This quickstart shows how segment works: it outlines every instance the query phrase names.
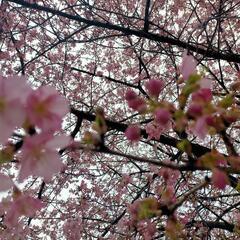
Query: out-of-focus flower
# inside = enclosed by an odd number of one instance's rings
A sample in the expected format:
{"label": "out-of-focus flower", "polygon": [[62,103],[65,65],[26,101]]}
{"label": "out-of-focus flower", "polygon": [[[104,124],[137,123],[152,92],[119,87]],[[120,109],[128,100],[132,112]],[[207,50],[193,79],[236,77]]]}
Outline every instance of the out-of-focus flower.
{"label": "out-of-focus flower", "polygon": [[140,112],[140,113],[144,112],[147,108],[147,106],[145,100],[137,95],[134,91],[130,90],[129,89],[126,93],[125,98],[127,100],[128,104],[129,107],[136,111]]}
{"label": "out-of-focus flower", "polygon": [[133,141],[133,142],[135,141],[136,142],[140,140],[141,132],[140,128],[136,125],[132,125],[128,127],[125,132],[125,135],[129,141]]}
{"label": "out-of-focus flower", "polygon": [[20,191],[18,194],[14,196],[13,201],[9,202],[3,202],[2,205],[5,206],[6,211],[6,215],[4,219],[4,223],[9,227],[16,226],[18,222],[18,218],[22,216],[31,217],[32,217],[37,213],[35,212],[39,210],[45,205],[38,199],[36,199],[28,195],[22,194]]}
{"label": "out-of-focus flower", "polygon": [[64,164],[59,160],[59,155],[56,149],[62,148],[67,146],[70,142],[70,138],[64,135],[60,136],[53,136],[48,133],[40,133],[42,134],[27,137],[25,138],[20,157],[21,165],[19,176],[19,180],[22,181],[27,177],[31,175],[39,176],[44,177],[45,181],[49,181],[54,174],[60,172]]}
{"label": "out-of-focus flower", "polygon": [[163,81],[156,79],[151,79],[145,84],[147,85],[145,85],[148,92],[150,96],[157,98],[158,98],[158,97],[160,93],[163,89],[164,86]]}
{"label": "out-of-focus flower", "polygon": [[59,94],[54,88],[47,86],[42,86],[30,94],[27,99],[26,108],[29,119],[32,124],[40,128],[44,131],[54,130],[59,130],[61,127],[62,118],[67,114],[69,110],[68,105],[66,99]]}
{"label": "out-of-focus flower", "polygon": [[166,126],[169,122],[171,118],[171,114],[170,113],[167,109],[161,108],[160,108],[156,110],[155,114],[155,118],[156,122],[160,124],[162,127]]}
{"label": "out-of-focus flower", "polygon": [[212,173],[212,182],[213,186],[219,189],[220,189],[224,190],[227,184],[229,184],[229,180],[226,173],[224,171],[217,169],[219,168],[214,168],[212,171],[213,175]]}
{"label": "out-of-focus flower", "polygon": [[189,76],[195,72],[196,70],[197,63],[196,62],[193,56],[187,54],[187,51],[185,51],[183,55],[182,61],[181,65],[179,69],[182,75],[184,80],[188,80]]}

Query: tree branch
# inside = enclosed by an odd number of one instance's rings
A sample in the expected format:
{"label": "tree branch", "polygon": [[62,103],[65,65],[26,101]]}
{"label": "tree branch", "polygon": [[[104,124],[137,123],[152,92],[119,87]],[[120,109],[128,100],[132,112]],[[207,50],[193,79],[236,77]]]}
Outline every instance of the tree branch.
{"label": "tree branch", "polygon": [[99,27],[105,29],[118,31],[123,33],[127,35],[132,35],[155,41],[161,43],[166,43],[186,49],[209,58],[225,60],[231,62],[240,63],[240,55],[232,53],[224,53],[213,50],[206,49],[200,46],[196,45],[196,46],[180,40],[178,39],[146,32],[141,30],[137,30],[120,26],[107,22],[102,22],[94,20],[89,20],[78,16],[63,12],[62,11],[39,5],[34,3],[32,4],[28,2],[21,0],[10,0],[7,2],[12,2],[25,7],[51,13],[55,15],[70,19],[76,21],[80,23],[85,23],[90,26]]}

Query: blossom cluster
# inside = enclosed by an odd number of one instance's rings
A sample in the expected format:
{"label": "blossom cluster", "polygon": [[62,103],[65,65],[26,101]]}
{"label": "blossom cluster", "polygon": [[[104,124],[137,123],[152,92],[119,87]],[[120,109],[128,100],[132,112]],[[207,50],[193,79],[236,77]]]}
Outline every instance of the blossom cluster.
{"label": "blossom cluster", "polygon": [[[59,157],[58,149],[68,146],[70,142],[70,138],[64,135],[56,135],[57,132],[61,130],[62,119],[69,111],[68,104],[64,97],[59,94],[53,87],[47,86],[42,86],[36,89],[32,89],[24,76],[16,76],[6,77],[0,76],[0,145],[2,146],[0,152],[0,159],[2,164],[10,162],[15,158],[19,162],[20,168],[18,177],[18,181],[21,182],[30,176],[43,177],[44,181],[50,181],[53,175],[61,171],[63,164]],[[13,188],[12,200],[4,200],[1,204],[1,211],[6,214],[4,223],[7,225],[15,225],[18,219],[21,215],[32,217],[36,211],[40,209],[43,205],[40,200],[33,198],[27,194],[22,193],[16,186],[11,178],[1,173],[0,178],[1,182],[0,191],[5,191]],[[13,136],[16,130],[21,130],[19,135],[21,138],[20,142],[11,141],[11,136]]]}
{"label": "blossom cluster", "polygon": [[[125,97],[129,107],[140,114],[150,116],[152,120],[148,121],[145,128],[149,140],[154,139],[159,140],[161,135],[171,129],[180,136],[194,135],[201,140],[205,140],[206,136],[218,134],[223,140],[228,150],[228,158],[214,149],[210,152],[203,155],[193,163],[195,168],[199,167],[207,169],[212,172],[211,181],[213,187],[222,190],[230,183],[227,172],[223,169],[230,165],[236,169],[240,169],[239,164],[239,159],[227,139],[226,132],[227,128],[233,123],[240,119],[240,112],[234,103],[233,96],[229,94],[223,97],[216,97],[214,100],[211,81],[204,74],[197,71],[197,63],[194,57],[185,52],[179,70],[180,75],[178,83],[180,87],[180,92],[177,103],[173,104],[164,100],[159,100],[159,96],[164,88],[164,82],[160,79],[150,79],[145,83],[146,98],[142,97],[132,90],[127,90]],[[174,171],[170,169],[162,169],[161,173],[166,185],[160,192],[159,199],[152,198],[148,198],[134,202],[130,207],[130,214],[133,220],[135,226],[139,227],[143,220],[147,221],[150,218],[161,216],[160,205],[166,205],[175,204],[176,199],[174,195],[174,184],[169,183],[169,179],[178,179],[178,174],[174,177],[169,177]],[[141,138],[142,130],[136,122],[134,125],[129,125],[125,132],[126,138],[132,142],[138,142]],[[173,212],[168,218],[168,222],[166,228],[166,235],[170,228],[168,235],[173,234],[175,228],[175,233],[179,232],[180,226]],[[192,158],[191,145],[188,139],[181,137],[177,145],[178,149]]]}

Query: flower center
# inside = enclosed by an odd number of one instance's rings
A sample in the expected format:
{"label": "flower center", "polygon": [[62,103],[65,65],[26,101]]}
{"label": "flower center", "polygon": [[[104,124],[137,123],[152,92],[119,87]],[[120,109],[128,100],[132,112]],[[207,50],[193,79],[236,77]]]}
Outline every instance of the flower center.
{"label": "flower center", "polygon": [[45,103],[41,102],[39,103],[35,106],[35,110],[38,115],[42,116],[46,116],[47,114],[47,108]]}

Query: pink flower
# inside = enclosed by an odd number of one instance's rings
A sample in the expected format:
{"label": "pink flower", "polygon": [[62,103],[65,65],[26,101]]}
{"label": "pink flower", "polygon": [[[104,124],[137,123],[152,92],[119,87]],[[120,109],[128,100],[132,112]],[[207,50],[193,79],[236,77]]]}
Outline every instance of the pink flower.
{"label": "pink flower", "polygon": [[47,131],[50,130],[59,130],[61,127],[62,118],[67,114],[69,110],[68,105],[66,99],[59,94],[54,88],[47,86],[42,86],[36,90],[31,93],[27,99],[27,113],[30,120],[32,124],[37,126]]}
{"label": "pink flower", "polygon": [[45,181],[49,181],[52,178],[53,174],[60,172],[64,164],[60,161],[58,152],[55,149],[60,148],[67,146],[70,142],[70,138],[66,136],[53,136],[48,133],[40,133],[42,134],[27,137],[25,138],[20,157],[21,163],[21,167],[19,175],[19,180],[22,181],[27,177],[31,175],[39,176],[44,177]]}
{"label": "pink flower", "polygon": [[22,216],[31,217],[32,217],[35,215],[36,211],[40,210],[44,205],[39,199],[36,199],[30,196],[20,193],[19,195],[15,197],[15,198],[12,202],[8,203],[7,204],[7,211],[6,215],[4,219],[4,223],[8,226],[16,226],[17,224],[18,218]]}
{"label": "pink flower", "polygon": [[183,55],[182,63],[180,67],[180,71],[182,75],[184,80],[188,80],[189,76],[195,72],[196,70],[197,63],[196,62],[193,56],[187,54],[187,51],[185,51]]}
{"label": "pink flower", "polygon": [[211,89],[207,88],[203,88],[199,89],[196,93],[195,91],[192,95],[192,100],[198,102],[198,101],[209,102],[212,100],[212,94]]}
{"label": "pink flower", "polygon": [[164,86],[163,81],[155,79],[151,79],[145,84],[147,85],[145,85],[148,92],[150,96],[158,98],[158,97]]}
{"label": "pink flower", "polygon": [[210,115],[206,116],[206,124],[209,126],[214,126],[212,127],[216,126],[216,123],[214,117]]}
{"label": "pink flower", "polygon": [[26,116],[23,104],[24,104],[25,98],[24,96],[27,96],[30,90],[27,85],[24,77],[17,77],[19,76],[5,78],[0,76],[0,144],[6,142],[11,135],[15,127],[21,127],[24,121]]}
{"label": "pink flower", "polygon": [[219,168],[214,168],[212,172],[212,182],[213,186],[219,189],[220,189],[224,190],[227,184],[229,184],[229,180],[226,173],[225,172],[218,169]]}
{"label": "pink flower", "polygon": [[140,112],[144,112],[146,109],[147,108],[146,103],[144,100],[145,99],[140,98],[134,91],[130,90],[129,89],[126,93],[125,98],[127,100],[128,104],[129,107],[136,111]]}
{"label": "pink flower", "polygon": [[128,102],[129,107],[136,111],[140,112],[144,112],[145,111],[147,107],[146,108],[146,104],[144,100],[144,99],[137,97],[139,98],[137,98],[133,100]]}
{"label": "pink flower", "polygon": [[130,101],[136,99],[138,96],[137,95],[133,90],[129,89],[128,89],[125,95],[125,99],[128,101]]}
{"label": "pink flower", "polygon": [[131,125],[130,127],[129,125],[125,132],[125,135],[129,141],[133,141],[133,142],[135,141],[136,142],[140,140],[141,132],[140,128],[136,125]]}
{"label": "pink flower", "polygon": [[169,111],[163,108],[159,108],[161,109],[157,109],[155,113],[155,118],[156,122],[160,124],[162,126],[166,126],[169,122],[171,118],[171,115]]}
{"label": "pink flower", "polygon": [[188,110],[188,114],[193,117],[197,117],[202,115],[203,111],[203,107],[197,103],[193,103],[189,106]]}
{"label": "pink flower", "polygon": [[161,134],[167,131],[168,131],[171,126],[169,123],[167,126],[164,126],[160,125],[153,121],[153,122],[148,123],[145,128],[146,132],[148,135],[148,140],[153,139],[159,140],[158,139],[160,138]]}

